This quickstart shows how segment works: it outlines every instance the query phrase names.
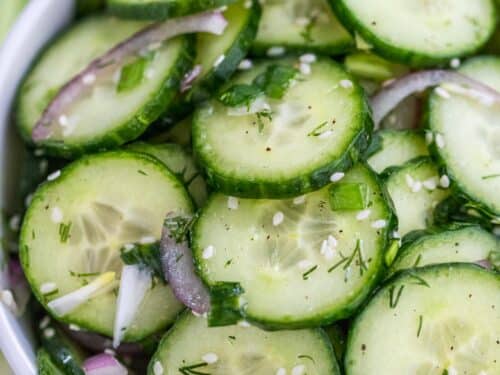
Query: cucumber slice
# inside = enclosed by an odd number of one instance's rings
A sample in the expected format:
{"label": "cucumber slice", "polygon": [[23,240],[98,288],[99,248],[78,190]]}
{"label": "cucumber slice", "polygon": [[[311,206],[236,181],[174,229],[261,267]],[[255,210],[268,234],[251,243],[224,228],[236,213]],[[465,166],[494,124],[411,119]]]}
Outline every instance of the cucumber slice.
{"label": "cucumber slice", "polygon": [[180,374],[212,374],[223,375],[246,374],[328,374],[335,375],[340,374],[331,345],[325,333],[320,329],[268,332],[252,327],[231,326],[227,327],[208,328],[205,319],[185,313],[166,335],[160,344],[157,351],[151,360],[147,374],[154,375],[162,374],[167,375]]}
{"label": "cucumber slice", "polygon": [[[113,271],[119,277],[122,266],[119,249],[126,244],[160,238],[165,213],[173,211],[189,214],[192,210],[192,202],[181,182],[158,160],[149,156],[133,152],[117,151],[88,156],[71,164],[58,174],[49,176],[50,181],[42,185],[37,191],[24,219],[20,241],[20,254],[23,267],[35,295],[43,306],[47,308],[50,301],[73,292],[106,272]],[[125,333],[125,342],[138,341],[164,328],[173,320],[182,307],[174,297],[169,287],[158,282],[147,293],[141,305],[141,313]],[[104,289],[101,294],[95,296],[76,309],[58,319],[104,335],[112,335],[116,301],[115,290]],[[111,287],[118,287],[116,281]]]}
{"label": "cucumber slice", "polygon": [[433,212],[436,205],[450,194],[446,175],[440,176],[439,172],[435,164],[427,157],[422,157],[408,162],[402,166],[393,168],[386,171],[386,186],[390,196],[394,204],[399,224],[398,232],[402,236],[413,230],[425,229],[433,224]]}
{"label": "cucumber slice", "polygon": [[[374,173],[362,165],[357,165],[347,173],[341,181],[323,189],[292,200],[271,200],[235,199],[219,194],[213,195],[195,223],[192,234],[192,247],[199,274],[209,287],[214,287],[219,282],[239,282],[244,290],[242,297],[244,304],[243,313],[251,321],[255,321],[269,328],[292,328],[323,325],[350,315],[370,292],[380,274],[383,254],[394,225],[394,216]],[[365,186],[368,191],[367,209],[332,211],[329,205],[330,189],[341,184]],[[212,246],[213,257],[206,249]]]}
{"label": "cucumber slice", "polygon": [[492,34],[496,25],[496,12],[492,0],[481,0],[473,1],[463,0],[450,2],[420,1],[402,2],[398,0],[390,0],[373,3],[368,6],[364,0],[329,0],[338,17],[349,29],[354,30],[372,47],[373,51],[385,58],[414,66],[424,66],[445,63],[454,58],[474,53],[484,45]]}
{"label": "cucumber slice", "polygon": [[[300,73],[291,82],[282,99],[275,99],[261,95],[249,106],[229,107],[214,99],[195,112],[193,122],[193,139],[194,151],[206,172],[208,182],[217,190],[230,195],[255,198],[280,198],[296,196],[319,188],[328,183],[332,174],[346,170],[358,157],[358,153],[366,148],[372,124],[363,91],[339,65],[327,59],[321,59],[311,64],[305,64],[312,72]],[[230,82],[234,85],[248,84],[272,67],[288,68],[294,60],[281,60],[260,64],[250,71],[243,72]],[[259,106],[266,109],[260,110],[252,109]]]}
{"label": "cucumber slice", "polygon": [[[498,146],[500,142],[500,107],[486,105],[477,100],[462,94],[454,94],[450,89],[451,95],[449,99],[440,98],[436,93],[430,95],[428,107],[428,125],[434,136],[434,142],[431,149],[444,166],[456,189],[471,200],[478,203],[487,211],[500,218],[500,197],[498,193],[500,189],[500,151]],[[459,71],[500,91],[500,57],[483,56],[471,59],[462,65]]]}
{"label": "cucumber slice", "polygon": [[500,315],[497,310],[500,305],[500,280],[498,276],[473,265],[459,264],[446,264],[422,268],[404,273],[392,280],[377,293],[354,322],[350,333],[345,361],[346,375],[387,374],[500,374],[500,345],[498,344],[500,335]]}
{"label": "cucumber slice", "polygon": [[408,72],[408,68],[402,65],[390,62],[378,56],[368,52],[358,52],[360,51],[347,55],[344,60],[344,64],[347,70],[360,79],[372,80],[370,81],[381,82],[396,78]]}
{"label": "cucumber slice", "polygon": [[206,184],[197,167],[193,158],[184,148],[176,144],[161,144],[153,145],[142,142],[138,142],[127,146],[131,150],[144,153],[154,157],[161,161],[166,166],[183,182],[196,203],[198,207],[202,207],[208,196]]}
{"label": "cucumber slice", "polygon": [[0,7],[0,45],[8,33],[11,27],[26,4],[28,0],[9,0],[7,1],[3,1]]}
{"label": "cucumber slice", "polygon": [[[191,38],[181,37],[169,41],[145,57],[138,57],[138,61],[144,69],[136,72],[137,76],[132,74],[131,69],[126,69],[130,64],[115,72],[110,72],[110,80],[97,83],[90,94],[75,103],[69,112],[64,115],[65,131],[48,141],[42,143],[52,154],[67,157],[74,157],[86,152],[116,147],[139,136],[165,110],[177,93],[180,80],[185,72],[191,65],[194,45]],[[145,26],[143,22],[122,21],[101,15],[88,18],[76,24],[46,50],[27,77],[20,90],[16,110],[18,127],[24,139],[31,143],[31,133],[36,122],[47,105],[63,84],[84,68],[92,60]],[[132,85],[132,78],[137,78],[136,86]],[[75,45],[82,47],[75,53]],[[125,89],[127,84],[131,85],[130,89]]]}
{"label": "cucumber slice", "polygon": [[407,130],[382,130],[375,133],[369,149],[367,152],[368,156],[367,162],[377,173],[381,173],[387,168],[405,164],[409,160],[422,156],[427,156],[428,152],[424,138],[422,135],[416,132]]}
{"label": "cucumber slice", "polygon": [[288,51],[295,52],[312,52],[329,55],[338,55],[346,52],[354,47],[354,40],[338,21],[328,4],[326,0],[275,0],[265,2],[263,6],[263,13],[257,36],[252,48],[252,53],[257,55],[264,56],[271,54],[274,49],[279,48],[284,53]]}
{"label": "cucumber slice", "polygon": [[65,375],[54,363],[48,353],[45,349],[42,348],[37,351],[37,369],[39,375]]}
{"label": "cucumber slice", "polygon": [[472,263],[493,258],[500,255],[500,240],[480,227],[475,225],[469,225],[467,226],[459,226],[445,230],[426,232],[422,233],[414,240],[400,249],[398,255],[391,268],[393,272],[404,269],[416,267],[422,267],[431,264],[462,262]]}
{"label": "cucumber slice", "polygon": [[234,2],[237,0],[107,0],[109,11],[113,14],[122,18],[156,20],[161,20],[204,11],[210,9],[224,6]]}

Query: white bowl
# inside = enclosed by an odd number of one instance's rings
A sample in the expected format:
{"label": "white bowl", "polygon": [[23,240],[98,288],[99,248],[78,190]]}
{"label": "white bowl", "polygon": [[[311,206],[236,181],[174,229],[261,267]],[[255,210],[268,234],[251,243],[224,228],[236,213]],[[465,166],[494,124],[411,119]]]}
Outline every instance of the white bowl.
{"label": "white bowl", "polygon": [[[18,164],[22,154],[20,145],[10,120],[11,116],[11,107],[19,84],[33,60],[48,41],[54,37],[59,30],[69,23],[72,18],[74,9],[74,0],[34,0],[29,3],[12,29],[0,50],[0,189],[0,207],[6,209],[12,208],[19,170]],[[37,373],[36,368],[33,336],[28,328],[30,324],[22,319],[16,319],[0,302],[0,347],[15,374],[22,375],[33,375]],[[0,237],[1,239],[3,225],[0,225]],[[0,264],[2,264],[2,254],[0,250]],[[0,290],[5,286],[0,285]]]}

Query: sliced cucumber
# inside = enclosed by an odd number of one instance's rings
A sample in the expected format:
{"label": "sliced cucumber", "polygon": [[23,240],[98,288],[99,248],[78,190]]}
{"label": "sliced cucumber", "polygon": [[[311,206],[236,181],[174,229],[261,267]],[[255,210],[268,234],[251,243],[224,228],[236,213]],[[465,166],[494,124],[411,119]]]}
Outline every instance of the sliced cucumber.
{"label": "sliced cucumber", "polygon": [[[321,59],[314,63],[306,65],[312,72],[299,73],[279,100],[262,95],[255,99],[250,106],[231,107],[214,100],[197,110],[193,120],[193,139],[194,151],[206,171],[208,182],[217,190],[230,195],[249,197],[283,198],[296,196],[319,188],[328,183],[332,174],[346,170],[358,157],[359,151],[366,148],[372,123],[362,90],[340,66],[328,59]],[[272,67],[288,68],[294,60],[280,60],[261,64],[251,70],[240,74],[228,85],[229,89],[251,83],[255,77],[260,77]],[[259,106],[263,109],[253,109]]]}
{"label": "sliced cucumber", "polygon": [[182,146],[175,144],[159,144],[153,145],[142,142],[138,142],[130,145],[128,148],[134,151],[141,152],[152,156],[158,159],[163,163],[183,182],[199,208],[202,206],[206,200],[208,194],[206,184],[197,167],[193,158]]}
{"label": "sliced cucumber", "polygon": [[[339,19],[350,29],[355,31],[372,47],[374,52],[388,59],[416,66],[421,66],[445,63],[454,58],[474,53],[485,44],[495,29],[496,23],[496,11],[492,0],[427,1],[409,1],[389,0],[381,2],[374,2],[368,5],[362,0],[329,0]],[[387,15],[395,15],[389,19]]]}
{"label": "sliced cucumber", "polygon": [[227,5],[237,0],[107,0],[108,4],[108,8],[111,13],[122,18],[155,20],[161,20],[199,12]]}
{"label": "sliced cucumber", "polygon": [[[434,136],[434,142],[431,149],[444,166],[455,188],[471,200],[478,203],[493,215],[500,217],[500,149],[500,107],[495,105],[491,106],[462,94],[454,93],[449,89],[451,95],[450,99],[445,99],[434,93],[429,97],[428,121],[430,129]],[[500,91],[500,57],[483,56],[471,59],[462,65],[459,71]]]}
{"label": "sliced cucumber", "polygon": [[345,365],[347,375],[385,374],[500,374],[500,315],[497,310],[500,305],[500,281],[499,276],[472,265],[458,264],[445,264],[436,266],[430,266],[406,272],[393,279],[377,293],[354,322],[349,337]]}
{"label": "sliced cucumber", "polygon": [[[71,164],[58,174],[49,176],[49,181],[38,189],[24,219],[20,242],[20,254],[24,270],[34,293],[43,306],[47,308],[50,301],[74,291],[112,271],[119,278],[123,264],[120,258],[120,250],[125,244],[159,239],[165,214],[170,211],[191,212],[192,202],[181,182],[158,160],[147,155],[133,152],[117,151],[88,156]],[[173,320],[181,308],[169,287],[158,282],[146,293],[140,309],[141,313],[125,333],[125,341],[138,341],[162,329]],[[116,300],[115,290],[118,285],[117,280],[74,310],[57,319],[99,333],[110,336],[113,330]]]}
{"label": "sliced cucumber", "polygon": [[354,40],[338,21],[328,5],[327,0],[274,0],[265,2],[263,6],[263,13],[257,37],[252,48],[254,54],[263,56],[272,55],[272,51],[278,48],[284,53],[288,51],[295,52],[314,52],[329,55],[335,55],[342,54],[354,47]]}
{"label": "sliced cucumber", "polygon": [[[219,194],[213,195],[195,224],[192,235],[192,249],[200,275],[210,288],[221,282],[239,282],[245,291],[241,296],[244,302],[243,313],[249,320],[258,322],[269,328],[292,328],[322,325],[349,316],[359,305],[370,291],[380,275],[383,253],[394,225],[394,217],[374,173],[362,165],[357,165],[347,173],[341,181],[323,189],[292,200],[269,200],[235,199]],[[330,195],[336,186],[363,186],[367,192],[366,209],[352,210],[347,209],[332,211],[329,205]],[[212,246],[213,257],[206,249]]]}
{"label": "sliced cucumber", "polygon": [[[133,77],[125,64],[122,69],[110,74],[109,80],[96,83],[90,94],[74,104],[64,118],[59,120],[65,129],[41,144],[54,154],[69,157],[77,156],[88,151],[95,151],[118,146],[139,136],[165,110],[177,93],[180,80],[187,69],[191,66],[194,45],[191,38],[181,37],[169,41],[145,57],[137,57],[143,64],[143,70],[138,73],[136,85],[124,90],[127,78]],[[16,110],[18,127],[24,139],[31,143],[31,133],[35,124],[50,101],[62,86],[96,57],[145,26],[143,22],[123,21],[100,15],[88,18],[76,24],[46,50],[27,77],[20,90]],[[75,45],[80,47],[75,52]]]}
{"label": "sliced cucumber", "polygon": [[8,33],[12,25],[28,1],[29,0],[10,0],[6,1],[3,1],[0,6],[0,46]]}
{"label": "sliced cucumber", "polygon": [[472,263],[493,258],[500,255],[500,240],[480,227],[475,225],[469,225],[465,226],[458,226],[443,230],[425,232],[421,234],[413,241],[405,245],[399,250],[397,258],[391,267],[393,271],[416,267],[422,267],[431,264],[462,262],[467,262]]}
{"label": "sliced cucumber", "polygon": [[65,375],[64,372],[59,369],[55,364],[49,354],[45,349],[42,348],[37,351],[37,369],[39,375]]}
{"label": "sliced cucumber", "polygon": [[369,165],[378,173],[383,172],[386,168],[401,165],[414,158],[428,155],[428,151],[426,145],[424,137],[420,134],[416,132],[407,130],[383,130],[376,133],[373,138],[368,153],[369,157],[367,160]]}
{"label": "sliced cucumber", "polygon": [[160,344],[157,351],[151,360],[148,370],[149,375],[198,374],[234,375],[239,374],[302,374],[319,375],[328,374],[335,375],[340,374],[331,345],[325,333],[320,329],[268,332],[252,327],[231,326],[227,327],[207,328],[207,320],[185,313],[166,335]]}
{"label": "sliced cucumber", "polygon": [[357,51],[357,52],[350,54],[345,57],[344,62],[346,69],[358,78],[377,82],[381,82],[396,78],[408,72],[408,68],[402,65],[390,62],[380,57],[369,52]]}
{"label": "sliced cucumber", "polygon": [[394,204],[399,224],[398,232],[402,236],[413,230],[424,229],[433,224],[433,212],[436,205],[450,194],[448,187],[449,183],[446,176],[440,176],[438,169],[434,163],[428,157],[422,157],[408,162],[402,166],[393,168],[386,171],[386,186],[390,196]]}

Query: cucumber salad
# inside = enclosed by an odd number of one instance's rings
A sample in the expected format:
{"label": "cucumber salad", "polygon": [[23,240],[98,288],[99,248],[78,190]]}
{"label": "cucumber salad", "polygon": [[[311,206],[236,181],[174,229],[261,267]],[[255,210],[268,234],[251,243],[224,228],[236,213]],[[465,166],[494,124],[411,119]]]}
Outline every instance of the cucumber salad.
{"label": "cucumber salad", "polygon": [[[11,118],[27,152],[14,185],[23,204],[8,217],[3,249],[9,255],[1,301],[17,315],[31,314],[36,338],[38,374],[46,375],[257,375],[500,375],[500,0],[383,0],[111,0],[80,2],[74,21],[37,56],[19,87]],[[0,13],[10,13],[24,1],[13,0],[0,4]]]}

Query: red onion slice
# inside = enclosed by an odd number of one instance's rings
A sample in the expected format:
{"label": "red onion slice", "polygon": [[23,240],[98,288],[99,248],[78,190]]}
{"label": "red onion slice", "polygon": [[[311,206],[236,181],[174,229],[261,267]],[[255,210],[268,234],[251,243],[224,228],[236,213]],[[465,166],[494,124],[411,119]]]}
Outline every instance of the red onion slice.
{"label": "red onion slice", "polygon": [[404,99],[414,93],[422,91],[430,87],[439,85],[443,83],[449,83],[467,87],[477,93],[476,98],[481,97],[489,103],[500,102],[500,93],[494,89],[484,84],[459,73],[453,71],[441,70],[429,70],[412,73],[402,77],[390,83],[381,89],[371,100],[375,128],[378,128],[382,119]]}
{"label": "red onion slice", "polygon": [[487,259],[483,259],[483,260],[476,261],[475,264],[479,265],[481,267],[486,269],[491,270],[494,268],[492,263]]}
{"label": "red onion slice", "polygon": [[[165,277],[172,289],[175,296],[186,306],[194,312],[198,314],[208,313],[210,306],[210,297],[207,289],[195,272],[193,256],[186,239],[178,243],[168,227],[164,225],[160,245],[160,250],[163,270]],[[169,214],[170,218],[173,215]]]}
{"label": "red onion slice", "polygon": [[181,83],[181,87],[180,89],[181,93],[183,93],[187,91],[191,88],[193,83],[200,74],[201,74],[202,70],[202,66],[200,65],[195,65],[192,70],[187,73],[184,77],[184,78]]}
{"label": "red onion slice", "polygon": [[32,131],[32,138],[34,142],[38,142],[49,139],[53,133],[53,126],[58,126],[58,119],[72,103],[89,91],[92,86],[86,83],[91,76],[93,82],[107,73],[110,68],[123,63],[126,58],[137,54],[145,47],[163,42],[178,35],[191,33],[206,32],[218,35],[222,35],[228,23],[220,11],[212,11],[169,20],[149,26],[117,45],[101,56],[92,61],[88,66],[63,86],[55,97],[46,108]]}
{"label": "red onion slice", "polygon": [[89,358],[85,360],[82,367],[86,375],[127,375],[128,371],[116,358],[108,354],[103,353]]}

